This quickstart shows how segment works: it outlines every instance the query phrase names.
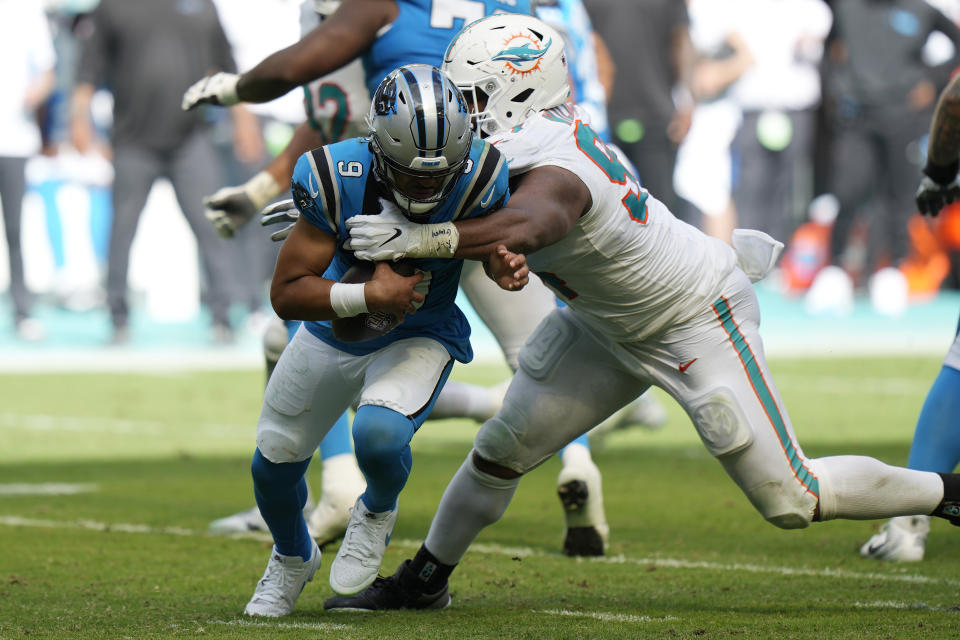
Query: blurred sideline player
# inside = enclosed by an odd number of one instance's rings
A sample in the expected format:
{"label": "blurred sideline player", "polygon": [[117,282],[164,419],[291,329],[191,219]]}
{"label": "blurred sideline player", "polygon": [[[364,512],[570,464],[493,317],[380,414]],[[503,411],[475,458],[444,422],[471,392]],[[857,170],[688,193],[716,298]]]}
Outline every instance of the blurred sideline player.
{"label": "blurred sideline player", "polygon": [[[502,206],[509,196],[507,162],[493,146],[472,134],[468,109],[460,91],[435,66],[406,64],[390,73],[375,90],[368,117],[369,138],[353,138],[309,151],[295,164],[292,197],[301,216],[280,250],[271,288],[271,302],[280,317],[304,322],[281,356],[267,386],[257,428],[257,446],[251,467],[256,500],[275,541],[267,567],[243,613],[276,618],[290,613],[299,594],[320,565],[320,550],[308,532],[301,510],[306,500],[305,473],[314,450],[334,422],[357,399],[353,429],[357,460],[368,483],[365,492],[357,498],[343,542],[330,568],[329,585],[339,594],[360,592],[375,579],[398,515],[398,500],[412,467],[411,439],[426,419],[455,362],[471,361],[470,325],[455,303],[462,261],[444,258],[406,261],[407,274],[397,271],[393,263],[377,263],[367,281],[348,279],[359,261],[345,246],[348,220],[358,214],[390,212],[416,225],[476,217]],[[484,261],[488,275],[509,291],[525,285],[527,272],[523,258],[497,248]],[[375,314],[396,319],[394,325],[361,339],[343,332],[362,325]]]}
{"label": "blurred sideline player", "polygon": [[[958,333],[943,362],[940,372],[929,390],[918,418],[907,464],[910,469],[947,473],[952,472],[960,461],[960,326]],[[927,163],[923,170],[924,175],[916,195],[916,203],[922,215],[937,216],[943,206],[960,199],[957,177],[960,154],[960,76],[955,75],[941,94],[934,113],[929,136]],[[888,522],[860,548],[860,554],[865,557],[902,562],[921,561],[924,555],[926,539],[930,529],[929,516],[898,516]]]}
{"label": "blurred sideline player", "polygon": [[[544,321],[526,343],[500,411],[480,428],[470,453],[445,490],[423,546],[390,577],[379,579],[358,595],[328,599],[326,609],[437,609],[450,604],[448,578],[479,532],[502,517],[521,479],[571,439],[654,383],[670,393],[688,414],[705,446],[759,512],[770,524],[788,530],[835,518],[866,519],[912,514],[933,514],[960,525],[960,476],[897,468],[864,456],[805,457],[766,364],[759,328],[761,314],[752,282],[769,273],[783,245],[758,231],[734,231],[731,246],[675,218],[665,206],[644,189],[594,133],[577,108],[566,104],[565,58],[552,29],[530,16],[502,15],[474,22],[455,38],[445,54],[444,69],[467,96],[479,127],[511,163],[512,195],[505,208],[474,220],[415,227],[396,216],[357,216],[349,220],[350,246],[361,259],[389,260],[446,255],[481,258],[494,246],[527,253],[529,269],[550,274],[546,279],[569,303]],[[504,31],[529,39],[524,57],[505,60]],[[510,74],[510,64],[528,73],[518,78]],[[431,237],[451,237],[441,248]]]}
{"label": "blurred sideline player", "polygon": [[[452,15],[441,10],[442,5],[415,0],[381,1],[351,0],[298,43],[270,56],[244,75],[215,74],[196,83],[184,96],[185,109],[200,103],[232,104],[238,100],[267,101],[305,80],[309,80],[361,55],[367,71],[368,87],[387,69],[408,62],[437,62],[458,25],[497,11],[530,11],[526,0],[517,3],[490,1],[460,5],[469,15]],[[602,555],[609,532],[602,504],[601,476],[591,457],[586,435],[562,452],[563,468],[558,477],[558,490],[567,520],[564,549],[569,555]],[[468,300],[496,337],[512,370],[517,366],[516,357],[524,341],[557,304],[554,294],[537,280],[520,294],[512,293],[505,308],[503,294],[490,285],[484,275],[466,270],[460,284]],[[503,385],[490,390],[470,385],[449,384],[431,417],[437,418],[467,416],[483,421],[498,408]],[[300,150],[309,133],[301,130],[287,149],[267,170],[275,185],[283,183],[283,176]],[[229,210],[219,217],[223,225],[246,222],[256,207],[247,205],[240,216]],[[663,409],[653,404],[655,420],[663,420]],[[264,202],[263,198],[249,197],[252,206]],[[409,37],[411,31],[422,32],[423,37]],[[247,186],[238,188],[249,194]]]}

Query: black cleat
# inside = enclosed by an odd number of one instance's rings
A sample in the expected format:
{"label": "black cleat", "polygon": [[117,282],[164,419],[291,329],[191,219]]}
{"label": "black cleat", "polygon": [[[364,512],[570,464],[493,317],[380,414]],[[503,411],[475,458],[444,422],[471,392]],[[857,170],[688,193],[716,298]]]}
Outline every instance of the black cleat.
{"label": "black cleat", "polygon": [[400,566],[395,574],[387,578],[377,577],[371,586],[357,594],[349,596],[334,596],[325,600],[324,610],[346,611],[411,610],[441,609],[448,607],[451,601],[447,583],[437,593],[425,594],[415,588],[405,587],[403,583],[410,584],[409,580],[400,580],[410,561],[406,560]]}
{"label": "black cleat", "polygon": [[566,511],[570,511],[581,508],[586,504],[589,494],[587,483],[582,480],[572,480],[561,485],[557,488],[557,492],[563,507]]}
{"label": "black cleat", "polygon": [[604,556],[604,542],[600,534],[595,527],[589,526],[582,527],[571,527],[567,529],[563,545],[563,554],[570,556]]}

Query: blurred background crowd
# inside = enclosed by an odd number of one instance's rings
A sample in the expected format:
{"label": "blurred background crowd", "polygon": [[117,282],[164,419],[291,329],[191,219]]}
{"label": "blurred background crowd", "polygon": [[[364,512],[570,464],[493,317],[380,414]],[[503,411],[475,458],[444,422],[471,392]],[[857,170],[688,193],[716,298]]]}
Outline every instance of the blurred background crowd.
{"label": "blurred background crowd", "polygon": [[[843,316],[864,299],[875,313],[897,317],[911,305],[960,287],[960,207],[952,206],[936,219],[917,216],[913,198],[925,159],[927,131],[938,94],[960,64],[960,0],[582,0],[593,26],[611,136],[637,166],[641,182],[681,219],[725,240],[736,226],[764,230],[787,245],[777,270],[766,283],[781,295],[802,301],[805,314]],[[97,336],[104,344],[126,344],[149,322],[182,323],[196,318],[208,344],[232,344],[240,334],[261,332],[270,314],[267,288],[277,248],[258,224],[247,225],[234,240],[221,239],[204,216],[202,198],[225,185],[239,184],[258,172],[288,141],[294,126],[305,119],[300,91],[268,104],[182,112],[179,99],[191,83],[214,69],[243,71],[300,37],[301,0],[130,0],[116,5],[109,22],[90,20],[99,0],[0,0],[0,195],[5,240],[0,247],[0,330],[19,342],[43,344],[55,338],[64,317],[98,323]],[[102,33],[105,24],[132,37]]]}

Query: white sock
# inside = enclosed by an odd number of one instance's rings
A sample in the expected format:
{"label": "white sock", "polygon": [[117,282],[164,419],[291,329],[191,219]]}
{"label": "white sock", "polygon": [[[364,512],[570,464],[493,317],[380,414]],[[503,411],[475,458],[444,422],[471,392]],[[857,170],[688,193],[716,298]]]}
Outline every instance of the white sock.
{"label": "white sock", "polygon": [[497,407],[489,388],[476,385],[449,380],[441,391],[430,414],[430,419],[465,418],[473,419],[478,422],[483,422],[492,416]]}
{"label": "white sock", "polygon": [[502,479],[477,470],[472,463],[473,452],[471,451],[446,488],[426,538],[424,545],[441,563],[456,565],[480,531],[500,518],[511,501],[520,478]]}
{"label": "white sock", "polygon": [[592,457],[588,448],[581,444],[574,443],[566,446],[562,451],[561,455],[563,466],[574,465],[593,465]]}
{"label": "white sock", "polygon": [[365,490],[366,485],[365,480],[359,468],[354,454],[351,452],[332,456],[322,461],[321,480],[322,497],[336,496],[335,501],[343,499],[345,494],[352,508],[354,500]]}
{"label": "white sock", "polygon": [[840,519],[880,519],[894,516],[931,514],[943,498],[943,481],[937,473],[913,470],[889,465],[872,458],[861,456],[834,456],[812,460],[820,487],[820,520]]}

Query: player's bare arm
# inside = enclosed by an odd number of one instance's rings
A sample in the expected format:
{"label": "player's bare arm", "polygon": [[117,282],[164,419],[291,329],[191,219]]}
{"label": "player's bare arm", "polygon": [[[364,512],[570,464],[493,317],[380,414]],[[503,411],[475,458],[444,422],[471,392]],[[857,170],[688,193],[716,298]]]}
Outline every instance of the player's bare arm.
{"label": "player's bare arm", "polygon": [[960,111],[960,76],[954,76],[941,94],[935,109],[929,137],[927,161],[923,169],[923,177],[916,193],[915,200],[920,214],[936,216],[943,207],[960,199],[960,184],[957,180],[957,175],[960,168]]}
{"label": "player's bare arm", "polygon": [[501,245],[518,254],[530,254],[565,237],[592,204],[590,193],[585,184],[572,172],[556,166],[542,166],[522,175],[506,206],[486,217],[455,222],[459,237],[459,242],[453,257],[483,261]]}
{"label": "player's bare arm", "polygon": [[252,69],[242,75],[224,72],[217,72],[200,79],[187,89],[181,101],[183,110],[190,110],[201,104],[228,106],[241,102],[263,103],[278,98],[299,86],[338,69],[356,58],[375,41],[378,31],[395,20],[398,10],[395,0],[350,0],[344,3],[330,16],[298,42],[267,57]]}
{"label": "player's bare arm", "polygon": [[269,56],[240,77],[237,87],[237,96],[241,101],[254,102],[265,102],[281,96],[301,85],[338,69],[362,54],[376,38],[378,31],[396,18],[398,8],[394,0],[347,0],[330,16],[298,42]]}
{"label": "player's bare arm", "polygon": [[932,121],[929,140],[928,155],[930,162],[936,165],[945,166],[955,163],[960,154],[960,75],[953,77],[940,96]]}
{"label": "player's bare arm", "polygon": [[[271,286],[271,302],[277,314],[283,319],[304,320],[328,320],[340,317],[331,304],[330,289],[337,283],[322,276],[332,260],[336,249],[336,238],[301,218],[296,224],[280,250]],[[371,280],[363,285],[367,311],[386,311],[402,315],[414,311],[414,302],[422,302],[424,297],[413,288],[424,277],[420,273],[407,277],[395,273],[386,263],[379,264]]]}
{"label": "player's bare arm", "polygon": [[347,221],[350,234],[348,246],[359,258],[369,260],[398,260],[405,257],[420,258],[459,258],[488,262],[501,245],[515,254],[530,254],[563,238],[592,205],[590,193],[585,184],[573,173],[557,166],[544,166],[529,171],[520,177],[506,206],[486,216],[462,221],[427,224],[415,224],[398,216],[372,215],[355,216]]}

